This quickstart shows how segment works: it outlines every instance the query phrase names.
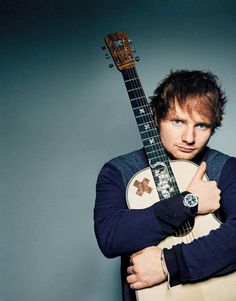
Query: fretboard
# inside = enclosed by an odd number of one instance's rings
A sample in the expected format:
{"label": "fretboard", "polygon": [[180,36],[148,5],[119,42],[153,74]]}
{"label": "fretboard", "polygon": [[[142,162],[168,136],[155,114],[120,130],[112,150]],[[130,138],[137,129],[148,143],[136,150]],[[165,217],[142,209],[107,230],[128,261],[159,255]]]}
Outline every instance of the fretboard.
{"label": "fretboard", "polygon": [[[142,141],[149,164],[152,171],[153,177],[156,185],[160,200],[161,200],[179,193],[179,190],[171,168],[169,160],[161,141],[159,133],[155,123],[151,109],[146,97],[140,81],[135,67],[122,71],[123,77],[128,94],[137,124],[138,128]],[[168,176],[168,185],[172,186],[168,190],[169,195],[165,195],[165,191],[160,189],[161,185],[160,181],[167,181],[164,179]]]}

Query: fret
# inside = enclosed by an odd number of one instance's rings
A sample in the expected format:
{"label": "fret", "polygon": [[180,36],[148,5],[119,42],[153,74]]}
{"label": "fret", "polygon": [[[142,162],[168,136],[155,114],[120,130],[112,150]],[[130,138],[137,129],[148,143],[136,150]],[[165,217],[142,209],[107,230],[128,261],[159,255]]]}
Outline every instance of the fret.
{"label": "fret", "polygon": [[127,91],[129,96],[130,100],[133,100],[135,98],[143,98],[144,96],[143,90],[136,91],[138,90],[136,88],[135,90]]}
{"label": "fret", "polygon": [[151,120],[153,119],[152,114],[150,110],[150,108],[146,107],[148,108],[142,107],[137,108],[139,109],[135,108],[133,109],[135,117],[137,118],[135,119],[139,118],[143,118],[142,117],[145,119],[149,118]]}
{"label": "fret", "polygon": [[148,120],[144,122],[138,124],[138,126],[147,125],[147,124],[150,125],[146,128],[149,129],[152,127],[154,129],[156,129],[156,126],[153,120],[154,119],[149,119],[151,120]]}
{"label": "fret", "polygon": [[135,90],[141,90],[142,94],[143,92],[143,88],[141,87],[136,87],[130,83],[126,85],[126,88],[128,92]]}
{"label": "fret", "polygon": [[131,92],[133,91],[143,89],[140,87],[136,87],[138,88],[133,88],[126,91]]}
{"label": "fret", "polygon": [[162,149],[162,145],[160,140],[159,137],[154,136],[150,136],[150,137],[143,139],[142,140],[144,144],[145,148],[146,146],[149,147],[154,147],[154,146],[160,149]]}
{"label": "fret", "polygon": [[152,117],[150,113],[146,113],[145,115],[144,113],[140,115],[135,115],[136,119],[139,118],[147,118],[147,117],[151,118]]}
{"label": "fret", "polygon": [[140,133],[141,134],[144,132],[152,130],[156,131],[154,130],[156,130],[156,126],[150,121],[147,121],[147,122],[139,124],[138,122],[137,122]]}
{"label": "fret", "polygon": [[139,128],[140,127],[144,126],[144,128],[148,130],[152,128],[155,129],[156,129],[156,126],[152,119],[148,119],[150,120],[138,120],[140,121],[137,120]]}
{"label": "fret", "polygon": [[137,97],[130,99],[131,104],[133,109],[138,107],[142,107],[143,105],[146,101],[147,100],[143,97]]}
{"label": "fret", "polygon": [[[156,162],[164,162],[166,158],[166,154],[162,153],[160,153],[156,150],[152,150],[154,151],[150,151],[146,153],[150,154],[154,154],[155,152],[155,156],[158,152],[158,156],[159,157],[150,155],[147,157],[149,157],[149,161],[150,159],[152,163],[153,161],[155,165]],[[155,161],[154,159],[155,157]]]}
{"label": "fret", "polygon": [[146,139],[151,138],[153,137],[158,139],[159,142],[160,140],[160,136],[159,138],[157,130],[153,128],[154,129],[146,130],[142,131],[142,133],[140,133],[142,140]]}
{"label": "fret", "polygon": [[143,139],[143,143],[144,147],[148,146],[146,147],[151,146],[153,147],[159,145],[161,144],[158,144],[156,140],[158,139],[155,137],[149,137],[151,138]]}
{"label": "fret", "polygon": [[[157,150],[153,150],[151,151],[147,151],[146,154],[149,154],[157,152]],[[164,154],[163,157],[165,157]]]}
{"label": "fret", "polygon": [[149,106],[142,105],[144,106],[138,106],[140,107],[133,108],[135,115],[136,116],[140,116],[138,115],[142,116],[144,114],[150,114],[152,117],[152,113]]}
{"label": "fret", "polygon": [[122,73],[123,77],[125,81],[128,80],[136,78],[139,78],[137,73],[136,68],[132,67],[134,68],[127,69],[129,70],[124,70]]}
{"label": "fret", "polygon": [[[142,104],[144,105],[133,108],[134,112],[136,110],[145,109],[143,110],[147,109],[149,112],[150,110],[150,106],[147,104]],[[147,98],[143,97],[144,100]],[[139,97],[138,99],[140,99]]]}
{"label": "fret", "polygon": [[140,79],[137,77],[134,78],[126,80],[124,80],[125,84],[127,82],[138,80]]}
{"label": "fret", "polygon": [[[146,101],[146,97],[144,96],[140,97],[137,97],[130,99],[131,102],[138,99],[144,99],[142,100]],[[142,107],[148,106],[148,105],[144,103],[142,106],[139,106]],[[139,108],[140,107],[138,107],[137,107],[134,109]]]}
{"label": "fret", "polygon": [[143,135],[148,134],[149,134],[149,132],[153,131],[155,135],[158,135],[157,130],[156,128],[152,128],[148,130],[140,131],[141,136],[143,133]]}
{"label": "fret", "polygon": [[166,154],[162,145],[160,144],[162,143],[156,143],[155,145],[153,144],[148,144],[147,142],[146,146],[144,142],[145,151],[146,150],[148,152],[150,152],[154,150],[160,154],[160,156],[161,156],[166,159]]}

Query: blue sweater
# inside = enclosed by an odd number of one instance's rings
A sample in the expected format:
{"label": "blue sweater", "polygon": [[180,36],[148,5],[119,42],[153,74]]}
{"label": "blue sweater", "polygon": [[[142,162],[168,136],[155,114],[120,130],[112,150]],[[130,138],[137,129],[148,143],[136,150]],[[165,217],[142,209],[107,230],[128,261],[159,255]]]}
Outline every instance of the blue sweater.
{"label": "blue sweater", "polygon": [[[116,159],[105,164],[99,174],[96,188],[97,192],[94,213],[95,231],[99,246],[104,255],[109,258],[121,256],[121,271],[123,294],[123,300],[128,301],[135,300],[135,295],[133,291],[129,289],[126,280],[126,270],[129,263],[129,255],[139,250],[149,246],[156,245],[166,237],[175,233],[179,226],[189,218],[194,216],[195,212],[184,206],[181,195],[177,195],[162,202],[158,202],[150,207],[143,209],[128,209],[125,196],[126,190],[125,171],[124,167],[119,166]],[[206,278],[224,274],[236,270],[236,158],[223,156],[224,158],[220,168],[215,169],[214,165],[218,163],[213,161],[216,156],[208,162],[206,154],[211,151],[208,147],[205,152],[195,161],[199,163],[204,159],[207,163],[208,168],[207,173],[210,179],[216,180],[221,191],[221,206],[219,210],[216,214],[221,219],[222,223],[219,229],[211,231],[208,235],[195,240],[189,244],[179,244],[174,246],[170,249],[164,249],[164,253],[168,270],[170,274],[170,281],[171,287],[180,283],[186,283],[205,279]],[[145,156],[143,150],[141,150],[142,155]],[[221,153],[214,151],[217,155]]]}

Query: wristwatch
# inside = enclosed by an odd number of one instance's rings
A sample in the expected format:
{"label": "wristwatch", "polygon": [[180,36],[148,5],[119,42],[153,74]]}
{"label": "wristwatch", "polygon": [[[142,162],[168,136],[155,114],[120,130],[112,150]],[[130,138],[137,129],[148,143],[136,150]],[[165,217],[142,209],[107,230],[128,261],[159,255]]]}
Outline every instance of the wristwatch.
{"label": "wristwatch", "polygon": [[187,208],[192,208],[197,206],[198,204],[198,197],[194,194],[187,191],[186,191],[182,193],[181,193],[184,198],[183,197],[183,202],[184,206],[189,207]]}

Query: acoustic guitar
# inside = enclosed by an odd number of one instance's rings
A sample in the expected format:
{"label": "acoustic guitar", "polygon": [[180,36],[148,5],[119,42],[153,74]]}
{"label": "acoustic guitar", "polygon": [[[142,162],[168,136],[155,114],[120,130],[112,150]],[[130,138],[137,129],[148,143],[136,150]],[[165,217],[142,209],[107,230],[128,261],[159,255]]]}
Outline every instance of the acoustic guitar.
{"label": "acoustic guitar", "polygon": [[[159,134],[156,125],[154,121],[152,112],[146,97],[136,70],[135,63],[140,58],[134,56],[132,51],[131,42],[126,33],[122,32],[117,32],[104,37],[105,42],[116,66],[121,73],[127,90],[147,158],[150,166],[140,171],[132,177],[127,186],[126,193],[127,204],[130,209],[140,209],[148,207],[158,201],[162,201],[179,193],[185,190],[196,171],[198,166],[190,161],[182,160],[169,161],[161,142]],[[155,286],[136,291],[136,297],[138,301],[236,301],[236,272],[224,276],[217,277],[191,284],[179,285],[169,288],[166,282],[164,282]],[[194,219],[186,221],[173,236],[169,236],[158,245],[161,248],[169,248],[179,243],[190,243],[195,239],[208,234],[212,230],[220,227],[220,222],[213,213],[204,215],[197,215]]]}

